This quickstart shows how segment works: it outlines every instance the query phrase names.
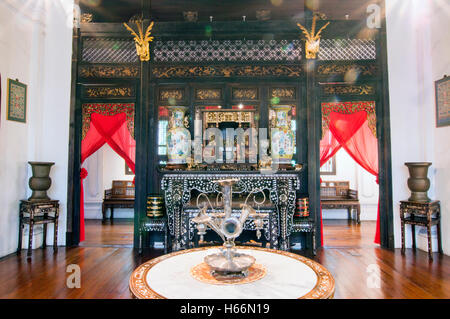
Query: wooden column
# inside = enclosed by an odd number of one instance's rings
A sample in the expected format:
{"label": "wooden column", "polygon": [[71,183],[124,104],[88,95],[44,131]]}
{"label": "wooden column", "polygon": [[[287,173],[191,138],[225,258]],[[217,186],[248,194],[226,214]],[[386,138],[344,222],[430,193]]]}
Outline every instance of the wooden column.
{"label": "wooden column", "polygon": [[[316,59],[306,59],[306,62],[304,63],[306,75],[306,94],[307,122],[308,128],[307,132],[308,146],[308,159],[307,163],[308,177],[308,188],[310,208],[310,213],[316,221],[316,247],[321,247],[320,234],[321,234],[320,221],[320,145],[321,111],[316,98],[316,79],[315,75],[316,67]],[[305,21],[306,27],[309,31],[312,26],[312,22],[313,12],[306,7],[305,8]]]}
{"label": "wooden column", "polygon": [[[135,128],[136,150],[135,192],[134,236],[134,248],[137,248],[139,240],[139,227],[142,219],[146,213],[146,201],[147,195],[151,182],[147,183],[148,167],[154,164],[148,159],[149,149],[154,149],[152,142],[149,138],[156,130],[152,129],[149,133],[149,122],[153,120],[149,115],[149,111],[151,106],[152,96],[149,84],[150,83],[151,61],[145,62],[141,61],[140,74],[139,91],[135,113]],[[150,22],[150,0],[142,0],[142,5],[143,25],[142,27],[145,31]]]}
{"label": "wooden column", "polygon": [[382,16],[382,23],[378,33],[377,46],[377,60],[381,70],[381,91],[380,98],[377,104],[376,112],[377,120],[378,147],[379,161],[379,192],[382,196],[379,203],[380,207],[380,243],[382,247],[393,249],[394,245],[393,216],[392,174],[391,159],[390,115],[389,91],[388,68],[386,31],[385,2],[380,0],[379,4],[381,8]]}
{"label": "wooden column", "polygon": [[[68,174],[67,212],[66,243],[67,246],[73,246],[78,245],[80,237],[79,231],[80,223],[80,179],[81,135],[81,129],[77,123],[81,123],[81,105],[79,100],[80,94],[77,82],[77,76],[78,62],[81,58],[80,27],[74,24],[73,28],[72,51],[71,82],[70,117],[69,139]],[[75,0],[74,5],[78,5],[80,0]]]}

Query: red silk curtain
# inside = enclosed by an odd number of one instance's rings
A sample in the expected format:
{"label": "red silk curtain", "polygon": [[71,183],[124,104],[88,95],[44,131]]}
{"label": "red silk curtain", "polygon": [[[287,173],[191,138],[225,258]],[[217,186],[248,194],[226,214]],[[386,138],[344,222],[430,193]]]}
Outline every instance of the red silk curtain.
{"label": "red silk curtain", "polygon": [[[82,141],[81,150],[81,164],[91,155],[101,148],[104,144],[108,144],[116,153],[124,159],[126,163],[133,173],[135,172],[135,160],[136,144],[127,127],[126,114],[122,113],[110,116],[102,115],[94,112],[91,116],[91,124],[88,132]],[[81,184],[80,195],[80,241],[85,240],[84,225],[84,198],[83,179],[87,177],[87,172],[83,167],[80,173]]]}
{"label": "red silk curtain", "polygon": [[[329,129],[324,136],[320,142],[320,168],[331,159],[338,151],[342,147],[337,140],[333,135]],[[322,210],[322,206],[320,206],[320,212],[321,240],[321,244],[323,247],[323,227]],[[322,180],[319,181],[322,182]]]}
{"label": "red silk curtain", "polygon": [[[370,173],[376,176],[376,181],[378,185],[378,143],[377,139],[373,134],[368,125],[367,116],[366,111],[361,111],[350,114],[344,114],[336,112],[331,112],[329,118],[329,129],[320,143],[320,165],[325,164],[342,146],[350,156],[361,166]],[[374,242],[380,244],[380,232],[379,209],[378,203],[377,221],[375,238]],[[321,234],[323,234],[322,213],[321,211]],[[323,244],[323,235],[320,236]]]}

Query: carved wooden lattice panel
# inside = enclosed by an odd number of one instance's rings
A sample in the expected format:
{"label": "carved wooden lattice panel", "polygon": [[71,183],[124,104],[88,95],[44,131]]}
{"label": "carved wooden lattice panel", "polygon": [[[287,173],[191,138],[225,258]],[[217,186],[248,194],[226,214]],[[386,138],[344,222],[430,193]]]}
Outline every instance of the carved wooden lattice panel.
{"label": "carved wooden lattice panel", "polygon": [[[152,44],[153,48],[152,62],[164,62],[175,63],[184,62],[216,62],[251,61],[258,62],[262,61],[285,62],[293,62],[302,60],[302,42],[299,38],[294,40],[219,40],[185,41],[156,41]],[[139,62],[134,43],[131,39],[121,38],[101,38],[87,37],[83,39],[82,61],[93,63],[128,63]],[[322,39],[318,59],[323,60],[376,60],[376,46],[374,40],[366,39]]]}
{"label": "carved wooden lattice panel", "polygon": [[321,60],[376,60],[376,45],[374,40],[364,39],[322,39],[320,43],[320,50],[318,54],[318,59]]}
{"label": "carved wooden lattice panel", "polygon": [[97,63],[126,63],[139,62],[134,42],[130,39],[116,38],[83,38],[82,59],[84,62]]}
{"label": "carved wooden lattice panel", "polygon": [[222,41],[216,40],[211,41],[206,40],[202,41],[156,41],[154,45],[154,62],[181,62],[230,61],[297,61],[301,60],[301,40],[296,40],[291,41],[285,40],[278,41],[276,40],[226,40]]}

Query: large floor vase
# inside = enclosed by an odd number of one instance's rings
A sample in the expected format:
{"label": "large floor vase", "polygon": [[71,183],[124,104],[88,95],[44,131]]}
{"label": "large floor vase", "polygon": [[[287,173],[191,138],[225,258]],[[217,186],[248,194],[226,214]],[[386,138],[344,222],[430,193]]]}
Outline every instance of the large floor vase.
{"label": "large floor vase", "polygon": [[429,162],[410,162],[405,164],[408,168],[410,176],[408,179],[407,184],[411,192],[411,197],[408,199],[409,201],[424,202],[430,201],[430,198],[426,195],[430,187],[430,181],[427,176],[429,167],[433,164]]}
{"label": "large floor vase", "polygon": [[291,109],[291,106],[283,105],[273,106],[276,116],[276,121],[275,126],[272,130],[271,135],[271,152],[274,163],[290,163],[292,159],[294,152],[295,143],[294,139],[294,135],[291,128],[291,122],[288,113]]}
{"label": "large floor vase", "polygon": [[29,180],[29,186],[32,191],[32,195],[27,199],[30,201],[41,201],[50,200],[47,194],[47,192],[51,185],[52,181],[49,176],[51,168],[55,163],[51,162],[27,162],[31,165],[32,171],[32,176]]}

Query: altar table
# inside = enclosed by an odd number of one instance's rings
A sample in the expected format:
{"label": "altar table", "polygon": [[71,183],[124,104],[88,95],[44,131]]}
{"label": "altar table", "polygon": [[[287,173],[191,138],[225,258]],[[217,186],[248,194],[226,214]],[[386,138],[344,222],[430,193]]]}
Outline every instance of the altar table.
{"label": "altar table", "polygon": [[[186,242],[185,235],[187,231],[183,226],[182,219],[182,212],[191,199],[191,192],[195,190],[206,193],[214,193],[219,191],[218,185],[215,181],[223,179],[239,179],[235,186],[240,189],[239,193],[249,193],[253,190],[258,189],[268,191],[270,195],[269,200],[276,206],[279,229],[275,230],[280,238],[280,248],[288,251],[290,247],[289,238],[291,234],[295,207],[296,191],[300,189],[300,180],[297,172],[288,173],[288,172],[270,174],[266,174],[258,172],[241,172],[237,171],[232,173],[221,171],[215,172],[199,172],[167,173],[164,174],[161,181],[161,187],[164,193],[169,225],[170,234],[174,237],[172,250],[179,250],[186,246]],[[236,194],[235,189],[232,194]]]}
{"label": "altar table", "polygon": [[254,247],[241,247],[237,247],[238,252],[245,253],[253,256],[260,268],[264,270],[264,275],[259,279],[249,282],[233,284],[213,284],[202,281],[194,277],[192,270],[202,263],[205,256],[219,252],[219,247],[206,247],[177,251],[148,261],[140,266],[132,273],[129,284],[131,292],[139,299],[277,299],[324,299],[333,298],[335,286],[333,277],[327,269],[318,263],[310,259],[290,252]]}

